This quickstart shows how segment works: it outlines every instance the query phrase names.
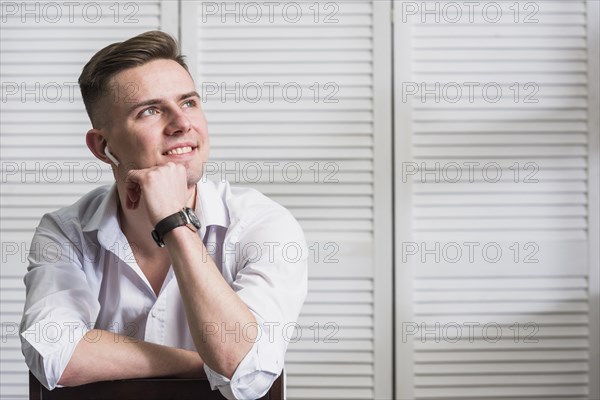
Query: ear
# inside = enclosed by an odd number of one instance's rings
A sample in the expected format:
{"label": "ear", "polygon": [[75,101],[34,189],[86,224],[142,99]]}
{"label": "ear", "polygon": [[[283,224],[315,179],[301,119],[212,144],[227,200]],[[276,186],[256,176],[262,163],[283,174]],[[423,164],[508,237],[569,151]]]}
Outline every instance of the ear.
{"label": "ear", "polygon": [[104,162],[112,165],[110,161],[106,156],[104,152],[105,147],[107,146],[107,142],[101,130],[93,128],[87,132],[86,137],[86,143],[89,149],[94,155],[95,157]]}

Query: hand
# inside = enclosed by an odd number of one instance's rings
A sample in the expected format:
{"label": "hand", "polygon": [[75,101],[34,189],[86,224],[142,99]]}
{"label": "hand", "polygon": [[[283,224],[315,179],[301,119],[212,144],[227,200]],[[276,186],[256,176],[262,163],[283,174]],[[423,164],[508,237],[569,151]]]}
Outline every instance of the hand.
{"label": "hand", "polygon": [[126,208],[134,210],[141,206],[146,209],[150,223],[154,226],[160,221],[166,217],[179,211],[186,205],[188,194],[186,168],[182,165],[170,162],[164,165],[139,170],[133,169],[129,170],[127,174],[125,183],[126,193]]}

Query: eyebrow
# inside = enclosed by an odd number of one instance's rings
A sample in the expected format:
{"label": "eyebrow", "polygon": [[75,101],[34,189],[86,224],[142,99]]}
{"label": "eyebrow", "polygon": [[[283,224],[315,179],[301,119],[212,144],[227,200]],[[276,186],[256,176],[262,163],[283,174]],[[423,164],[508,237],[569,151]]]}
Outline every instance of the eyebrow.
{"label": "eyebrow", "polygon": [[[164,104],[163,100],[159,99],[151,99],[136,103],[131,106],[128,111],[128,114],[132,112],[136,109],[142,107],[151,105]],[[195,97],[200,98],[200,96],[197,91],[193,91],[183,94],[178,97],[177,101],[180,101],[188,98]]]}

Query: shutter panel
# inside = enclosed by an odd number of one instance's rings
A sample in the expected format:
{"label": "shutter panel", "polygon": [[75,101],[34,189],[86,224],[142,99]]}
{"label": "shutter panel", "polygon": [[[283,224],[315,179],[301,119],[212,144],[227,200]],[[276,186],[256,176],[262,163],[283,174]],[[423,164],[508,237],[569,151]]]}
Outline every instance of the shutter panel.
{"label": "shutter panel", "polygon": [[2,336],[0,363],[1,399],[28,398],[27,368],[21,353],[18,332],[25,296],[23,280],[27,265],[27,256],[33,232],[43,214],[72,203],[93,187],[114,182],[110,168],[96,161],[85,145],[85,134],[90,127],[77,83],[77,79],[84,65],[94,53],[110,43],[126,39],[139,33],[160,28],[170,32],[177,32],[177,2],[149,1],[123,2],[106,1],[74,3],[48,2],[2,2],[1,9],[0,42],[2,53],[0,78],[2,87],[1,133],[2,185],[0,200],[2,247],[2,265],[0,271],[0,293]]}
{"label": "shutter panel", "polygon": [[[412,211],[412,229],[398,228],[399,279],[411,279],[411,284],[397,280],[399,292],[408,287],[411,295],[400,295],[400,301],[412,302],[412,310],[400,309],[397,328],[404,339],[398,354],[411,357],[397,363],[399,382],[411,383],[398,388],[397,397],[418,399],[483,398],[580,398],[588,396],[589,345],[588,248],[588,227],[587,192],[588,112],[587,80],[586,5],[584,1],[556,2],[508,2],[477,3],[471,22],[465,5],[461,3],[462,18],[455,6],[445,2],[398,3],[396,13],[398,47],[397,110],[410,118],[398,124],[399,145],[410,145],[410,150],[402,149],[396,180],[399,191],[409,190],[412,196],[398,195]],[[402,61],[408,51],[411,61]],[[468,84],[474,89],[470,98]]]}
{"label": "shutter panel", "polygon": [[[391,269],[391,243],[389,213],[391,206],[389,145],[384,145],[390,137],[390,69],[389,27],[375,28],[374,21],[378,18],[388,21],[389,2],[278,2],[270,13],[267,3],[245,2],[183,2],[183,17],[182,24],[183,51],[197,70],[197,80],[209,126],[212,149],[206,176],[213,180],[228,179],[232,184],[256,188],[291,211],[304,229],[309,245],[309,294],[299,320],[299,340],[290,343],[286,357],[287,392],[289,399],[360,398],[391,398]],[[382,116],[381,123],[373,121],[376,114]],[[376,271],[376,259],[384,265]],[[380,39],[382,48],[373,45]],[[374,160],[377,152],[382,159]]]}

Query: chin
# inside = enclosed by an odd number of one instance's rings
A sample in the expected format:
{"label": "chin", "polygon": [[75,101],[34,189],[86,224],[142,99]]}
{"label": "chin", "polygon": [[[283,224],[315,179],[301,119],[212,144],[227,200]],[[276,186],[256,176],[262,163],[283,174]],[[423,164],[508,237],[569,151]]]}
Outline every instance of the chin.
{"label": "chin", "polygon": [[202,172],[197,172],[188,170],[187,175],[187,183],[188,187],[190,187],[194,186],[199,182],[202,177]]}
{"label": "chin", "polygon": [[198,162],[197,160],[189,160],[183,164],[186,168],[187,182],[188,187],[195,186],[199,182],[203,175],[203,164]]}

